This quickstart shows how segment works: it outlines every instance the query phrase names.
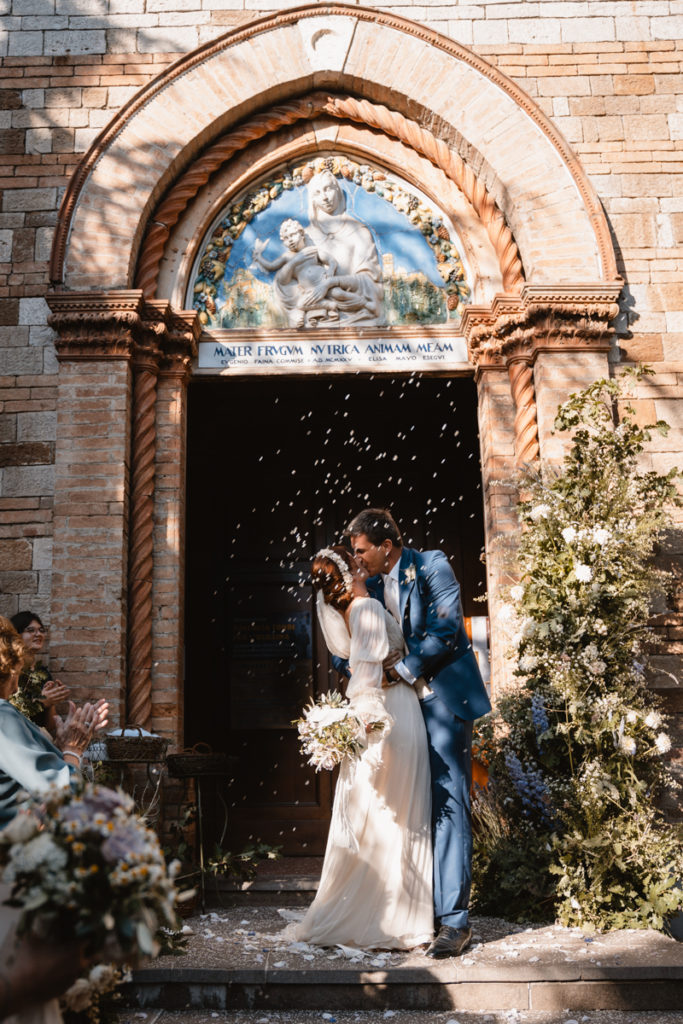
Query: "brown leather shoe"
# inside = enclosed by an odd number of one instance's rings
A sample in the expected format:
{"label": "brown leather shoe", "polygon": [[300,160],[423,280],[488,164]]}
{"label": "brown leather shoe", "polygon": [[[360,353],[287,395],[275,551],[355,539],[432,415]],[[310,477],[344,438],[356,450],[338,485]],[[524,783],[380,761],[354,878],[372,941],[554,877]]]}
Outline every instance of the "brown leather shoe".
{"label": "brown leather shoe", "polygon": [[425,956],[432,958],[439,959],[460,956],[471,942],[472,928],[456,928],[442,924],[436,937],[426,951]]}

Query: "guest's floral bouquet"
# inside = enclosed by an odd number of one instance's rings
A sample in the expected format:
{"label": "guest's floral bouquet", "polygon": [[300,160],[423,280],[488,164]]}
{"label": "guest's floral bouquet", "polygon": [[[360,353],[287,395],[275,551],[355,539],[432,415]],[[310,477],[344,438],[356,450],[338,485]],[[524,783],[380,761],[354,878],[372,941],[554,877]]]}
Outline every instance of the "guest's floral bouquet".
{"label": "guest's floral bouquet", "polygon": [[0,832],[0,879],[11,887],[10,905],[23,908],[18,931],[49,941],[82,940],[86,955],[103,954],[103,959],[126,959],[139,953],[155,956],[160,948],[156,937],[161,928],[176,929],[174,863],[167,867],[156,835],[134,811],[133,801],[125,793],[86,783],[76,792],[66,788],[55,788],[23,810]]}
{"label": "guest's floral bouquet", "polygon": [[357,759],[366,748],[368,731],[382,731],[386,721],[369,720],[351,707],[350,702],[335,691],[328,691],[306,706],[302,717],[294,721],[299,733],[302,753],[308,757],[308,763],[314,766],[317,772],[323,769],[331,770],[346,758]]}

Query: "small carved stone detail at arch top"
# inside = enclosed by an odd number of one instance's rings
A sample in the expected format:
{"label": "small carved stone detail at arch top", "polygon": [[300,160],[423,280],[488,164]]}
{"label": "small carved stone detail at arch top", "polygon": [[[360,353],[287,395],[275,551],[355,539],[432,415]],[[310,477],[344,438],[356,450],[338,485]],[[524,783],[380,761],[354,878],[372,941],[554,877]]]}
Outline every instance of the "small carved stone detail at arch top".
{"label": "small carved stone detail at arch top", "polygon": [[171,230],[191,201],[213,173],[236,153],[247,148],[252,143],[285,126],[323,114],[360,123],[381,131],[409,145],[445,173],[461,190],[484,225],[499,260],[504,288],[507,292],[519,291],[523,283],[523,269],[517,245],[501,211],[484,184],[458,154],[443,140],[398,112],[364,99],[319,92],[276,107],[256,116],[230,132],[228,136],[208,148],[181,178],[156,210],[142,244],[135,281],[149,299],[155,297],[161,259]]}

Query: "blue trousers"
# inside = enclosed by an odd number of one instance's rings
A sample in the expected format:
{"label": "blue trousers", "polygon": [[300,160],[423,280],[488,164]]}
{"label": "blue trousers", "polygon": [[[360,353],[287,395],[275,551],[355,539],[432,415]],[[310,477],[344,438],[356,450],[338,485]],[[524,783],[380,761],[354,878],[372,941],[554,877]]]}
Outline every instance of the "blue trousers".
{"label": "blue trousers", "polygon": [[467,927],[471,880],[472,840],[470,799],[472,722],[463,720],[453,714],[434,693],[420,702],[428,737],[432,790],[432,827],[434,858],[434,902],[436,927],[443,925],[459,928]]}

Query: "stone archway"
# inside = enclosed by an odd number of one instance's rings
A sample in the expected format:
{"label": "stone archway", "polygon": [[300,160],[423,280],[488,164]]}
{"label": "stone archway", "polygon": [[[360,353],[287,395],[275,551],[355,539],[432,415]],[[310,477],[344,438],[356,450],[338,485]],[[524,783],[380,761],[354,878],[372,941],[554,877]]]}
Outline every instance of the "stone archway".
{"label": "stone archway", "polygon": [[[72,624],[55,634],[65,680],[73,682],[97,660],[88,644],[88,623],[73,621],[72,609],[80,598],[64,568],[75,553],[120,552],[108,565],[105,594],[90,597],[112,628],[106,658],[99,658],[105,693],[118,702],[121,715],[168,732],[180,743],[183,523],[185,390],[200,329],[193,312],[177,306],[168,264],[172,237],[187,210],[204,201],[218,175],[237,181],[253,157],[279,145],[278,131],[325,134],[325,125],[336,124],[347,145],[369,131],[381,139],[390,164],[392,147],[401,146],[415,164],[425,161],[460,197],[462,219],[493,263],[461,325],[478,383],[490,593],[496,595],[505,573],[498,540],[514,533],[514,490],[509,483],[515,462],[556,456],[550,432],[556,404],[568,392],[605,373],[619,282],[607,224],[589,181],[572,151],[535,103],[505,76],[470,51],[407,20],[360,7],[329,4],[306,7],[262,19],[184,57],[126,104],[85,155],[65,195],[52,256],[50,304],[61,366],[59,386],[72,413],[58,418],[54,593],[55,621]],[[107,406],[97,428],[110,430],[115,457],[101,469],[105,501],[97,501],[81,486],[88,445],[72,432],[73,410],[87,422],[94,392]],[[503,663],[494,638],[494,665]]]}

